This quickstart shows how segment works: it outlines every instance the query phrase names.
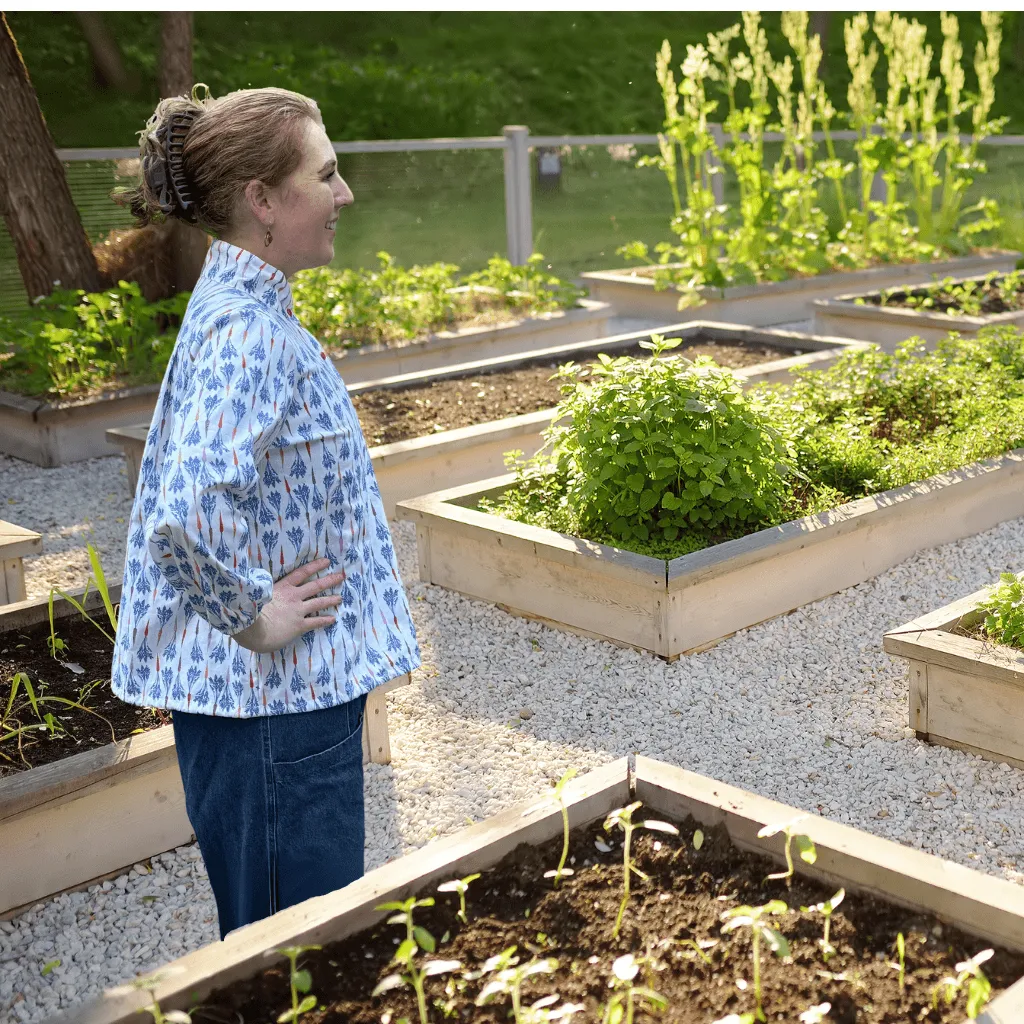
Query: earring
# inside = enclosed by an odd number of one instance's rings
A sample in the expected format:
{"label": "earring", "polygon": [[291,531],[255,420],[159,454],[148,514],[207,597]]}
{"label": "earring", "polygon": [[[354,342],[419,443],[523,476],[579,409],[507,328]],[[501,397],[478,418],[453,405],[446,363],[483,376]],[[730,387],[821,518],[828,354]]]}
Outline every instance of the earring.
{"label": "earring", "polygon": [[268,227],[264,239],[265,246],[269,247],[273,240],[273,236],[271,231]]}

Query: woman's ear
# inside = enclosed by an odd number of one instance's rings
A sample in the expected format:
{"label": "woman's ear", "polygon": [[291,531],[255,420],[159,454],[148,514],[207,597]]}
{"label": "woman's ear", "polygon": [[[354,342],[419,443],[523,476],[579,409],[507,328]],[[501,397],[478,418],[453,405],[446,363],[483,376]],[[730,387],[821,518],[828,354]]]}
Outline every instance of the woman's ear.
{"label": "woman's ear", "polygon": [[244,194],[247,206],[254,217],[265,227],[271,227],[273,222],[273,207],[265,185],[261,181],[254,179],[247,184]]}

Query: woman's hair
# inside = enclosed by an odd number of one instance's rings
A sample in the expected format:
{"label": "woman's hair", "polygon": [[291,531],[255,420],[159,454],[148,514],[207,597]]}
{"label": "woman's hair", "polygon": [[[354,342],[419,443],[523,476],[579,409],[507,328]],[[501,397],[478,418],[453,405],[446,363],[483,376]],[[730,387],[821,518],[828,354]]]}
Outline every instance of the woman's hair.
{"label": "woman's hair", "polygon": [[206,86],[195,86],[190,95],[162,99],[140,135],[141,178],[136,187],[116,190],[112,195],[116,202],[128,207],[142,226],[151,223],[159,214],[202,226],[218,236],[230,226],[238,203],[250,181],[259,180],[269,187],[278,185],[301,164],[302,140],[306,120],[323,125],[319,109],[310,98],[279,88],[241,89],[217,99],[197,93]]}

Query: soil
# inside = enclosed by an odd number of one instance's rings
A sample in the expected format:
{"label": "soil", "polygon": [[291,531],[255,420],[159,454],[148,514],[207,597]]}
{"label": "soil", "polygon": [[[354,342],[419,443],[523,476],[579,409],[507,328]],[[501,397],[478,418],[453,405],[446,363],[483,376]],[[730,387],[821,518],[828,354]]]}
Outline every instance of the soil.
{"label": "soil", "polygon": [[[383,389],[358,393],[352,396],[368,445],[381,445],[554,407],[560,401],[559,381],[550,379],[560,363],[556,360],[520,366],[511,370],[440,380],[430,384],[400,389]],[[710,356],[721,366],[740,368],[794,355],[796,351],[779,349],[764,345],[746,345],[698,339],[672,350],[672,354],[692,359],[700,355]],[[647,351],[637,346],[614,354],[641,357],[648,355]]]}
{"label": "soil", "polygon": [[[878,294],[864,297],[865,303],[876,306],[898,307],[919,309],[923,312],[943,313],[952,316],[960,316],[964,314],[955,295],[935,287],[886,292],[883,304],[882,295]],[[975,295],[980,299],[980,312],[976,314],[972,311],[972,315],[988,316],[1010,312],[1017,312],[1024,308],[1024,289],[1015,292],[1010,303],[1006,302],[997,285],[1000,279],[983,284]],[[908,302],[911,297],[918,298],[931,295],[932,305],[925,307]]]}
{"label": "soil", "polygon": [[[668,1000],[668,1009],[656,1016],[638,1011],[636,1021],[702,1024],[755,1010],[749,931],[722,932],[722,912],[741,905],[761,906],[771,899],[782,899],[792,910],[773,920],[789,942],[790,960],[777,959],[761,944],[763,1004],[767,1020],[794,1022],[812,1006],[830,1002],[829,1023],[850,1024],[963,1021],[966,994],[932,1009],[932,991],[942,978],[956,974],[955,966],[989,946],[933,918],[850,893],[832,915],[830,940],[837,950],[826,962],[819,944],[823,922],[820,913],[798,911],[831,898],[835,891],[797,877],[791,886],[765,878],[777,865],[733,847],[724,828],[707,829],[699,852],[693,849],[694,821],[678,823],[682,837],[640,830],[633,838],[634,863],[651,878],[636,881],[618,940],[611,937],[622,894],[621,832],[611,839],[598,822],[573,832],[571,848],[575,874],[555,889],[543,873],[558,866],[562,838],[537,848],[523,845],[468,887],[466,926],[457,919],[458,897],[427,890],[420,897],[435,896],[437,905],[415,910],[415,921],[439,940],[435,955],[419,958],[462,961],[457,974],[426,979],[429,1019],[494,1024],[510,1020],[508,997],[479,1008],[473,1002],[489,978],[465,980],[462,973],[479,970],[486,959],[515,944],[523,965],[534,957],[558,959],[556,973],[532,977],[523,986],[523,1007],[549,994],[586,1007],[574,1020],[594,1024],[602,1020],[613,960],[628,952],[648,958],[634,984],[649,986]],[[369,994],[385,975],[405,926],[383,925],[301,956],[300,966],[310,970],[317,1007],[301,1017],[303,1024],[377,1024],[420,1020],[411,989],[395,989],[375,998]],[[194,1024],[273,1021],[290,1006],[288,966],[283,959],[260,974],[213,993],[191,1011]],[[982,967],[996,995],[1024,974],[1024,956],[1000,950]],[[905,985],[901,992],[896,966],[896,937],[905,936]],[[594,843],[599,839],[613,847],[603,854]]]}
{"label": "soil", "polygon": [[[83,703],[94,713],[53,703],[40,706],[40,714],[51,713],[64,730],[51,735],[48,730],[33,730],[22,735],[20,753],[17,737],[0,743],[0,778],[123,739],[135,732],[145,731],[171,722],[168,713],[128,704],[113,695],[110,686],[112,644],[91,624],[77,617],[55,621],[56,635],[68,645],[63,660],[52,659],[47,643],[50,633],[49,622],[20,630],[11,630],[0,635],[0,713],[6,709],[14,674],[26,673],[38,699],[59,697],[80,702],[81,688],[99,680]],[[18,725],[28,725],[39,721],[32,711],[23,688],[19,687],[13,712]],[[67,665],[79,666],[83,671],[78,673]],[[0,736],[9,730],[0,727]]]}

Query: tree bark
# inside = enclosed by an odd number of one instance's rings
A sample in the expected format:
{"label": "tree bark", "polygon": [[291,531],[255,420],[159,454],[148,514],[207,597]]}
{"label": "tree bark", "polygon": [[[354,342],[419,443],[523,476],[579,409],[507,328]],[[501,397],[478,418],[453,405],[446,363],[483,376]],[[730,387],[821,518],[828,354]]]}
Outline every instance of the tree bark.
{"label": "tree bark", "polygon": [[100,277],[93,253],[74,202],[25,65],[5,16],[0,12],[0,142],[0,210],[13,241],[22,278],[29,298],[49,294],[56,286],[96,291],[100,286]]}
{"label": "tree bark", "polygon": [[[159,75],[160,97],[189,94],[193,84],[193,17],[191,12],[162,12],[161,17],[161,45]],[[191,290],[198,280],[209,244],[209,238],[204,231],[179,221],[173,221],[168,236],[175,292]]]}
{"label": "tree bark", "polygon": [[89,49],[93,67],[94,76],[98,85],[126,92],[134,91],[137,83],[126,72],[118,45],[103,20],[101,12],[76,12],[76,17]]}

